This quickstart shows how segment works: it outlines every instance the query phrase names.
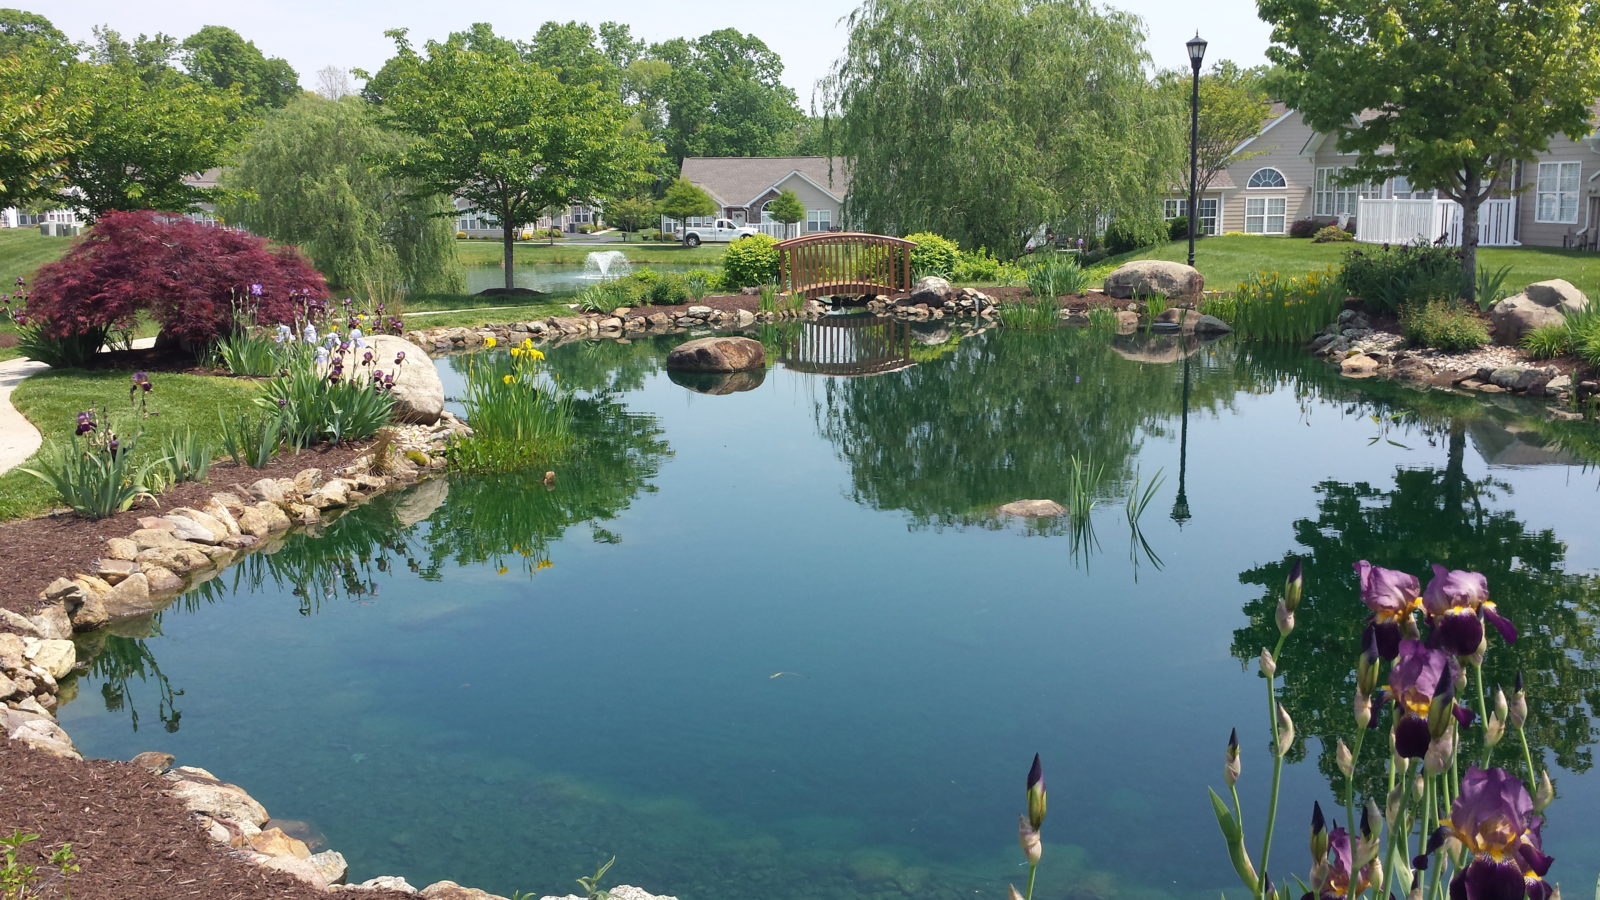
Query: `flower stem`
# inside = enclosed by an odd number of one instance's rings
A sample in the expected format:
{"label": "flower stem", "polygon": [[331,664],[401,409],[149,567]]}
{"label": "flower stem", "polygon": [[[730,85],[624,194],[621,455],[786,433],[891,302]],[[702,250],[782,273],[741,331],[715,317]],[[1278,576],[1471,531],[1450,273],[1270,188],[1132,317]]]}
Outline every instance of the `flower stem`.
{"label": "flower stem", "polygon": [[1033,893],[1037,868],[1037,863],[1030,863],[1029,873],[1026,891],[1026,900],[1032,900]]}
{"label": "flower stem", "polygon": [[1346,814],[1347,827],[1353,828],[1355,824],[1354,803],[1356,775],[1359,770],[1359,761],[1364,739],[1366,728],[1359,728],[1354,737],[1351,774],[1346,778],[1344,803]]}
{"label": "flower stem", "polygon": [[1537,777],[1531,757],[1531,753],[1524,726],[1519,726],[1518,731],[1519,739],[1523,752],[1528,775],[1528,786],[1530,793],[1536,793],[1538,786]]}
{"label": "flower stem", "polygon": [[[1269,715],[1272,729],[1274,760],[1272,781],[1261,855],[1260,871],[1264,873],[1269,871],[1270,854],[1280,791],[1281,776],[1285,754],[1278,753],[1279,728],[1278,723],[1278,704],[1275,688],[1275,676],[1268,676],[1267,681],[1269,704]],[[1280,635],[1272,655],[1275,665],[1280,658],[1286,635]],[[1263,877],[1256,896],[1264,898],[1265,882]]]}
{"label": "flower stem", "polygon": [[[1488,707],[1484,688],[1482,667],[1481,663],[1477,663],[1473,665],[1478,701],[1478,720],[1487,733],[1488,721]],[[1492,749],[1485,740],[1484,754],[1482,768],[1488,770]]]}

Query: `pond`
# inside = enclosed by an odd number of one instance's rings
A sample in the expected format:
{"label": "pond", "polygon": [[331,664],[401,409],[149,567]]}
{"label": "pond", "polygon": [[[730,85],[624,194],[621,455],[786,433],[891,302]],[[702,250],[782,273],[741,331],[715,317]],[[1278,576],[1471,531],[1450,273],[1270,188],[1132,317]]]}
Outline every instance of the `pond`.
{"label": "pond", "polygon": [[[1507,685],[1519,667],[1531,683],[1530,741],[1561,792],[1545,832],[1555,878],[1583,892],[1600,868],[1588,810],[1600,808],[1595,772],[1600,544],[1588,426],[1552,427],[1476,398],[1343,380],[1304,356],[1227,341],[1199,346],[1073,332],[955,334],[935,326],[918,330],[908,365],[873,377],[822,377],[794,358],[724,396],[686,390],[661,369],[674,338],[557,346],[548,363],[586,396],[579,413],[590,440],[548,491],[534,476],[440,480],[376,500],[311,538],[297,536],[192,591],[149,626],[83,638],[103,650],[60,717],[85,754],[118,758],[158,749],[244,785],[277,816],[307,821],[352,862],[352,881],[397,872],[419,886],[444,877],[501,893],[559,894],[615,853],[612,879],[687,898],[998,898],[1027,875],[1014,839],[1029,760],[1041,752],[1051,793],[1038,898],[1205,898],[1237,890],[1205,794],[1221,782],[1229,728],[1244,740],[1242,794],[1257,839],[1271,769],[1257,653],[1276,637],[1271,611],[1291,558],[1308,557],[1306,598],[1280,674],[1300,735],[1288,768],[1272,873],[1306,872],[1305,828],[1313,799],[1330,806],[1331,739],[1350,733],[1349,680],[1363,615],[1351,562],[1362,559],[1424,575],[1428,561],[1481,570],[1524,639],[1490,654],[1487,679]],[[1075,471],[1098,502],[1086,525],[998,519],[993,508],[1012,499],[1068,497]],[[1134,532],[1125,505],[1134,484],[1157,487]],[[777,348],[806,346],[794,327],[764,336]]]}
{"label": "pond", "polygon": [[[515,286],[554,294],[575,293],[607,276],[613,276],[644,268],[657,272],[682,272],[705,267],[679,263],[632,264],[626,260],[626,249],[618,251],[600,250],[589,254],[590,261],[578,265],[562,264],[519,264],[513,272]],[[504,271],[499,265],[485,266],[469,266],[464,268],[467,292],[474,293],[487,289],[504,287]],[[621,253],[622,259],[605,259],[603,267],[598,264],[603,254]]]}

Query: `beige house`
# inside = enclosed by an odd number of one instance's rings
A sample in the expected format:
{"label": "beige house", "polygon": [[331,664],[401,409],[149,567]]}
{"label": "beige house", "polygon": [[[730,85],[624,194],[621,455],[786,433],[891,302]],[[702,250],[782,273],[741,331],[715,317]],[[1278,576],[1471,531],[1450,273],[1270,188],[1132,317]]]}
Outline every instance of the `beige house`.
{"label": "beige house", "polygon": [[[1308,219],[1324,224],[1339,222],[1355,229],[1359,240],[1402,243],[1418,240],[1459,243],[1460,207],[1430,191],[1413,190],[1402,176],[1377,185],[1339,185],[1336,177],[1355,157],[1335,151],[1331,136],[1313,131],[1298,112],[1277,104],[1259,132],[1236,150],[1258,154],[1236,162],[1219,174],[1197,199],[1201,233],[1286,234],[1293,221]],[[1593,248],[1600,225],[1600,142],[1593,137],[1574,142],[1558,134],[1536,161],[1520,166],[1500,192],[1480,207],[1480,244],[1494,246],[1562,246],[1579,244]],[[1187,191],[1179,189],[1164,198],[1163,216],[1169,219],[1186,214]]]}
{"label": "beige house", "polygon": [[[709,193],[719,208],[716,216],[688,221],[689,226],[709,226],[714,218],[726,218],[738,225],[750,224],[778,238],[841,229],[843,201],[848,187],[848,177],[843,160],[835,157],[808,156],[804,157],[707,157],[685,158],[680,175]],[[771,219],[766,206],[785,189],[794,191],[806,209],[806,218],[787,228]],[[673,226],[664,222],[664,230]]]}

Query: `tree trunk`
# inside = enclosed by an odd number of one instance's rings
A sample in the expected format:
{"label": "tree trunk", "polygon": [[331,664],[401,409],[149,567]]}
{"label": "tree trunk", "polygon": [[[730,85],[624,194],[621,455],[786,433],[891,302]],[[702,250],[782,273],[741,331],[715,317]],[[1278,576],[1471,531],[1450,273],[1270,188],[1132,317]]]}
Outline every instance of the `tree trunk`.
{"label": "tree trunk", "polygon": [[1460,201],[1463,209],[1461,243],[1463,279],[1463,295],[1470,301],[1476,301],[1476,261],[1478,242],[1480,207],[1484,199],[1481,176],[1475,169],[1468,167],[1463,180],[1463,195]]}
{"label": "tree trunk", "polygon": [[514,238],[516,226],[509,221],[509,217],[503,221],[503,256],[504,286],[508,291],[514,287]]}

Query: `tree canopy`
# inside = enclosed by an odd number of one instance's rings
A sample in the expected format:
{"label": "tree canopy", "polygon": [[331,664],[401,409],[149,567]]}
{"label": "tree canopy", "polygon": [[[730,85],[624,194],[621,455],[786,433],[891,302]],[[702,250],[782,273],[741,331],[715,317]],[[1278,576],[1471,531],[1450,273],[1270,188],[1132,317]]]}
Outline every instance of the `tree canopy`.
{"label": "tree canopy", "polygon": [[238,89],[246,107],[258,109],[281,108],[301,93],[297,73],[284,59],[265,57],[254,43],[246,40],[233,30],[222,26],[207,25],[181,43],[183,66],[191,77],[220,89]]}
{"label": "tree canopy", "polygon": [[806,211],[803,203],[793,190],[785,189],[772,201],[766,206],[766,212],[776,221],[785,225],[792,225],[805,218]]}
{"label": "tree canopy", "polygon": [[852,182],[844,216],[856,226],[893,234],[929,230],[957,239],[964,246],[1016,252],[1042,224],[1062,234],[1089,233],[1100,216],[1155,219],[1158,195],[1177,179],[1183,140],[1179,107],[1146,79],[1142,30],[1136,17],[1112,10],[1101,12],[1084,0],[869,0],[850,16],[847,51],[825,83],[826,102],[837,119],[836,139],[851,164]]}
{"label": "tree canopy", "polygon": [[717,214],[717,205],[711,196],[705,191],[685,178],[680,177],[674,180],[667,188],[659,205],[660,214],[670,219],[677,220],[681,228],[687,218],[710,216]]}
{"label": "tree canopy", "polygon": [[1343,173],[1346,182],[1374,182],[1399,174],[1421,189],[1434,189],[1463,205],[1463,265],[1469,292],[1475,270],[1478,213],[1481,203],[1506,184],[1520,163],[1531,161],[1558,132],[1576,140],[1591,131],[1591,107],[1600,91],[1600,5],[1591,0],[1551,0],[1539,3],[1501,3],[1494,0],[1423,0],[1398,6],[1378,0],[1259,0],[1260,16],[1274,27],[1268,57],[1282,68],[1277,81],[1284,98],[1315,130],[1333,136],[1337,150],[1355,155],[1354,164]]}
{"label": "tree canopy", "polygon": [[398,52],[383,69],[389,78],[380,112],[383,123],[409,136],[411,142],[385,158],[388,173],[413,181],[423,193],[455,195],[502,228],[506,288],[513,287],[513,246],[516,230],[549,207],[597,202],[626,192],[641,180],[657,148],[630,124],[620,99],[593,82],[563,84],[556,74],[521,56],[513,45],[500,43],[487,26],[475,26],[472,32],[455,34],[443,42],[428,42],[419,55],[401,30],[390,31]]}
{"label": "tree canopy", "polygon": [[[1261,150],[1237,150],[1243,142],[1259,134],[1269,114],[1270,102],[1260,70],[1242,68],[1227,60],[1221,60],[1200,77],[1199,87],[1197,188],[1203,192],[1220,173],[1230,165],[1259,154]],[[1174,101],[1182,108],[1188,108],[1193,87],[1190,72],[1164,72],[1161,78],[1164,88],[1173,93]]]}
{"label": "tree canopy", "polygon": [[83,143],[76,130],[84,106],[69,101],[55,78],[61,63],[47,50],[30,50],[0,57],[0,209],[52,197],[54,184],[65,172],[68,156],[81,148]]}
{"label": "tree canopy", "polygon": [[692,40],[674,39],[651,47],[650,55],[671,67],[652,85],[652,96],[660,105],[665,149],[675,167],[689,156],[765,156],[781,152],[801,120],[794,92],[781,82],[782,60],[758,38],[732,29],[721,29]]}
{"label": "tree canopy", "polygon": [[71,58],[74,51],[73,43],[45,17],[36,13],[10,8],[0,8],[0,57],[12,57],[27,51],[43,51],[57,59]]}
{"label": "tree canopy", "polygon": [[299,246],[335,287],[359,290],[379,300],[394,293],[389,286],[416,292],[460,292],[466,287],[455,252],[450,200],[444,195],[417,195],[411,184],[375,171],[369,161],[370,154],[399,150],[406,138],[378,126],[373,109],[356,98],[337,102],[309,94],[268,115],[246,140],[233,165],[223,175],[234,195],[220,207],[225,218],[260,235]]}

